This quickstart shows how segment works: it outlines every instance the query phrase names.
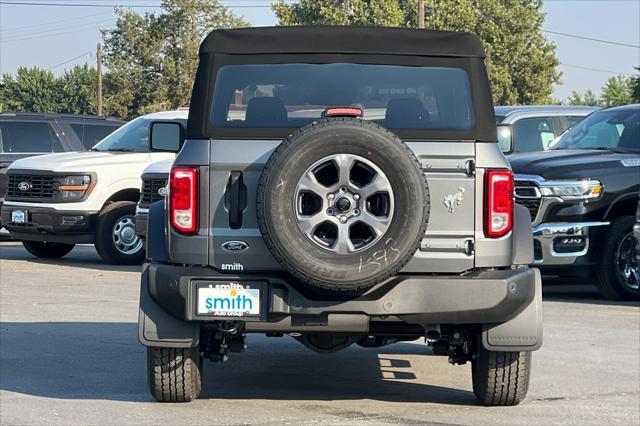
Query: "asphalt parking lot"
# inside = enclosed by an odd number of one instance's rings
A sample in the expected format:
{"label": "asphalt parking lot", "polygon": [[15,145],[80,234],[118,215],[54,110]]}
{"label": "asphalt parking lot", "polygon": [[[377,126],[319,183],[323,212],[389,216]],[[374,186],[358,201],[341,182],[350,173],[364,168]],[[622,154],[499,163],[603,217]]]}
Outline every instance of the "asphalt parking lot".
{"label": "asphalt parking lot", "polygon": [[424,356],[425,348],[420,342],[398,344],[379,349],[354,348],[335,354],[314,354],[290,338],[249,337],[249,352],[234,355],[227,364],[205,364],[205,384],[202,398],[192,404],[161,404],[153,402],[146,386],[145,351],[137,340],[138,267],[113,267],[102,264],[91,246],[78,247],[62,261],[52,262],[33,259],[17,242],[0,242],[0,420],[2,424],[382,424],[394,423],[471,424],[640,424],[640,306],[636,303],[605,302],[588,286],[549,285],[545,289],[545,341],[543,349],[535,353],[530,391],[526,402],[517,407],[487,408],[479,405],[471,391],[470,366],[450,366],[445,358]]}

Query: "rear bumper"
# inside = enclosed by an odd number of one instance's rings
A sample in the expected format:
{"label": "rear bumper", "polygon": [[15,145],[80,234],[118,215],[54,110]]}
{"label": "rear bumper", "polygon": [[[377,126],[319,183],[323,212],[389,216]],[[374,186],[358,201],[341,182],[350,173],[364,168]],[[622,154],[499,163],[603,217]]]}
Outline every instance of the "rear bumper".
{"label": "rear bumper", "polygon": [[[94,239],[94,232],[98,213],[82,211],[61,211],[48,207],[22,207],[12,206],[5,203],[0,210],[1,223],[11,234],[13,238],[20,240],[58,242],[75,244],[80,243],[92,243]],[[11,221],[11,213],[15,210],[22,210],[27,212],[28,223],[18,224]]]}
{"label": "rear bumper", "polygon": [[[394,321],[399,324],[408,324],[421,326],[438,325],[498,325],[514,320],[531,306],[537,311],[532,321],[527,316],[526,332],[522,336],[540,335],[538,339],[524,343],[534,351],[541,344],[540,275],[536,269],[526,269],[491,271],[486,270],[463,276],[442,277],[409,275],[396,277],[371,289],[356,297],[329,300],[306,294],[290,283],[280,278],[265,276],[237,276],[219,273],[207,267],[183,267],[160,264],[145,264],[141,280],[140,341],[147,346],[172,344],[188,338],[183,332],[172,337],[168,329],[184,328],[197,335],[196,329],[202,322],[226,320],[243,322],[246,332],[338,332],[367,333],[371,324],[380,321]],[[199,315],[196,310],[196,286],[211,284],[249,284],[262,290],[261,311],[259,317],[246,318]],[[159,326],[153,315],[158,315],[160,324],[168,319],[172,326]],[[523,341],[512,341],[522,346]]]}

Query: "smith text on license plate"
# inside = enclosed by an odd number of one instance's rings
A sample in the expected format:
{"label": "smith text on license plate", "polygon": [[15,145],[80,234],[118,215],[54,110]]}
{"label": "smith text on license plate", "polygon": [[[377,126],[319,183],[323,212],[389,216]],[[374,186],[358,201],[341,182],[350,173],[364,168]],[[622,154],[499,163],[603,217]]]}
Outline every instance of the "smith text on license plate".
{"label": "smith text on license plate", "polygon": [[198,314],[230,317],[231,316],[241,317],[244,316],[255,316],[260,314],[260,289],[247,286],[237,283],[218,283],[205,286],[198,287],[197,304],[197,310]]}

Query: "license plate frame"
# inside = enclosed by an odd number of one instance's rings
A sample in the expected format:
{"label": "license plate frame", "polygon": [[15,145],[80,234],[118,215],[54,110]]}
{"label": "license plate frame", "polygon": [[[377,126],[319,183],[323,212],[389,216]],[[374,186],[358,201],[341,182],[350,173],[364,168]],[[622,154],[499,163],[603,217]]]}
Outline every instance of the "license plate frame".
{"label": "license plate frame", "polygon": [[[267,309],[267,297],[265,283],[257,281],[245,282],[229,280],[225,281],[200,281],[196,282],[194,287],[193,310],[195,317],[202,317],[211,320],[228,320],[257,321],[266,319]],[[232,296],[240,303],[244,303],[246,308],[246,298],[251,298],[254,304],[257,302],[257,309],[243,311],[236,309],[230,309],[232,301],[230,299]],[[206,297],[214,297],[217,295],[221,297],[225,297],[228,301],[218,301],[218,306],[211,306],[209,310],[205,305]],[[217,302],[211,301],[210,306]],[[237,299],[239,295],[242,299]],[[235,289],[235,293],[231,292]]]}
{"label": "license plate frame", "polygon": [[11,213],[11,222],[17,224],[26,224],[28,221],[28,211],[24,210],[13,210]]}

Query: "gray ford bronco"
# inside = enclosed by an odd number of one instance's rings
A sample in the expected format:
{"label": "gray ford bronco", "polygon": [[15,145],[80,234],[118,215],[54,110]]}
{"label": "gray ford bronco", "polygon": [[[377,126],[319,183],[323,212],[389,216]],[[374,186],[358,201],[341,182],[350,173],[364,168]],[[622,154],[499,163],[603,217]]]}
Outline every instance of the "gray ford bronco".
{"label": "gray ford bronco", "polygon": [[274,338],[288,334],[313,351],[328,353],[356,344],[368,348],[421,338],[430,348],[425,353],[448,356],[452,364],[472,363],[473,392],[486,405],[514,405],[523,400],[528,388],[532,352],[542,345],[541,281],[538,270],[528,267],[534,257],[529,210],[514,204],[512,173],[499,148],[483,46],[472,34],[404,29],[353,27],[281,27],[213,31],[202,43],[186,135],[178,124],[160,121],[152,124],[150,141],[154,150],[180,151],[170,173],[168,199],[150,204],[147,258],[141,280],[139,339],[148,349],[148,374],[151,393],[158,401],[192,401],[201,392],[203,360],[226,361],[231,353],[246,350],[245,335],[258,332]]}

